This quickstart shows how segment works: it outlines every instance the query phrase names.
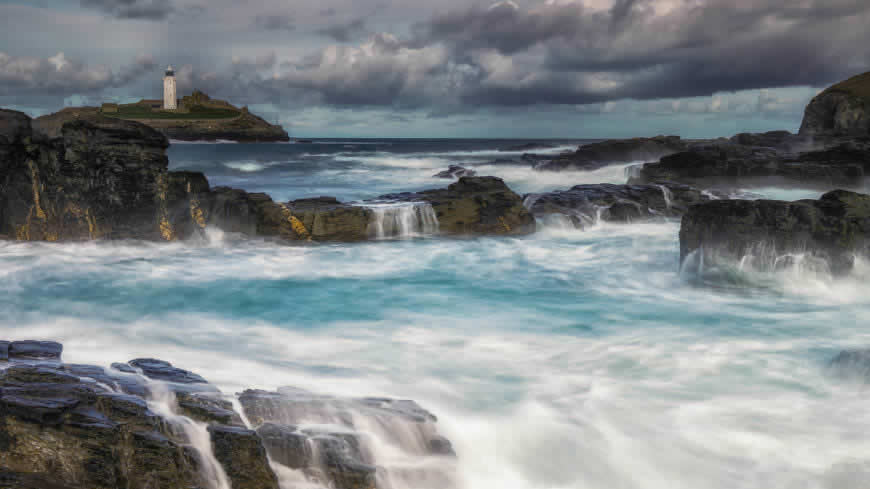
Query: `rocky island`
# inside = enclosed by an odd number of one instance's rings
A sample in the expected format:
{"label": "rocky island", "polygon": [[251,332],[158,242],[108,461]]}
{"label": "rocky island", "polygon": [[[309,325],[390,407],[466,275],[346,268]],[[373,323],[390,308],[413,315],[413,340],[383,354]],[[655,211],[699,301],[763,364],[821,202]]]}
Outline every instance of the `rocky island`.
{"label": "rocky island", "polygon": [[162,100],[144,100],[130,104],[103,104],[98,111],[107,117],[135,121],[146,125],[160,132],[170,139],[186,141],[209,141],[226,140],[240,142],[282,142],[291,140],[282,126],[272,124],[252,113],[245,107],[239,108],[223,100],[213,99],[201,91],[195,90],[192,94],[181,98],[175,109],[169,110],[162,109]]}

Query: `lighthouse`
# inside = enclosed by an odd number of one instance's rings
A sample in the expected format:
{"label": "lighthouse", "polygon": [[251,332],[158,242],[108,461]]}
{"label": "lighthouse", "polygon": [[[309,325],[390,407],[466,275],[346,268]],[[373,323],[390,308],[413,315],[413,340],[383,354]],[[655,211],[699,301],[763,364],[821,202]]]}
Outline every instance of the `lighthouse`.
{"label": "lighthouse", "polygon": [[164,98],[163,109],[168,110],[177,110],[176,80],[173,68],[170,65],[167,69],[163,78],[164,92]]}

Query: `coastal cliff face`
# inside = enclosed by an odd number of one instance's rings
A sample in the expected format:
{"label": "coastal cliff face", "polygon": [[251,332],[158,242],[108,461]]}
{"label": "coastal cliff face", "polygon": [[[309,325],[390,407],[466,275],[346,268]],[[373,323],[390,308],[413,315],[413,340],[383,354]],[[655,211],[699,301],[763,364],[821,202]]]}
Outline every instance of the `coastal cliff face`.
{"label": "coastal cliff face", "polygon": [[0,110],[0,237],[28,241],[59,241],[105,239],[179,240],[198,236],[210,225],[224,231],[287,241],[361,241],[375,238],[400,236],[410,230],[400,229],[404,223],[418,221],[420,229],[432,233],[440,231],[446,234],[522,234],[534,231],[534,220],[522,204],[522,199],[499,179],[491,177],[465,177],[444,189],[401,195],[395,206],[385,210],[382,203],[346,204],[330,196],[277,203],[269,195],[222,187],[212,189],[204,175],[196,172],[169,172],[166,152],[169,142],[159,131],[137,122],[107,117],[96,110],[73,109],[34,120],[19,112]]}
{"label": "coastal cliff face", "polygon": [[165,153],[168,143],[163,136],[148,127],[131,122],[107,119],[94,115],[72,118],[55,130],[43,133],[25,114],[0,109],[0,156],[0,189],[0,234],[10,239],[55,241],[107,238],[113,239],[126,238],[159,239],[161,225],[155,217],[163,200],[160,189],[167,172],[168,161]]}
{"label": "coastal cliff face", "polygon": [[855,136],[870,137],[870,72],[854,77],[830,87],[814,98],[806,108],[800,131],[800,135],[813,136]]}

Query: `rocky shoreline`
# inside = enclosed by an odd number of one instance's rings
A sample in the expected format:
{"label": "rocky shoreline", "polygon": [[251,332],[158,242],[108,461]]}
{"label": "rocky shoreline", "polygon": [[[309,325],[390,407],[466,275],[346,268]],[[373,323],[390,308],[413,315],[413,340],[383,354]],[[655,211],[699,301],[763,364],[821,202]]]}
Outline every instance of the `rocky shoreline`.
{"label": "rocky shoreline", "polygon": [[[496,160],[493,164],[523,164],[537,171],[586,171],[634,161],[655,160],[629,167],[626,185],[578,185],[566,190],[519,196],[497,177],[477,176],[475,170],[456,165],[433,177],[456,180],[445,188],[385,195],[369,201],[347,203],[328,196],[276,203],[269,195],[224,187],[212,188],[201,172],[168,172],[167,137],[149,126],[91,111],[68,110],[33,120],[19,112],[0,110],[0,189],[0,238],[30,241],[68,241],[102,239],[183,240],[202,234],[206,228],[288,242],[356,242],[376,239],[436,234],[446,236],[525,235],[536,231],[536,221],[555,219],[579,228],[602,221],[631,222],[653,219],[683,219],[682,250],[711,247],[721,240],[733,251],[776,234],[777,248],[820,247],[836,262],[830,268],[843,271],[845,261],[832,256],[833,237],[808,236],[805,227],[848,230],[850,236],[839,240],[843,249],[833,254],[864,253],[863,240],[867,233],[862,204],[852,208],[841,202],[839,214],[831,210],[833,196],[847,193],[830,193],[816,203],[770,204],[729,199],[738,189],[774,183],[829,190],[841,189],[864,190],[870,166],[870,98],[866,94],[870,73],[837,84],[817,96],[808,106],[799,134],[778,131],[699,141],[670,136],[604,141],[580,146],[576,151],[554,155],[526,153],[518,160]],[[551,149],[549,145],[534,143],[504,149],[512,151]]]}
{"label": "rocky shoreline", "polygon": [[[437,418],[412,401],[387,398],[338,398],[289,387],[271,391],[249,389],[236,396],[223,393],[199,375],[155,359],[135,359],[125,363],[114,363],[109,367],[63,363],[61,344],[50,341],[0,341],[0,487],[78,489],[233,487],[237,489],[278,489],[281,478],[346,489],[390,488],[390,480],[401,480],[409,469],[438,485],[452,482],[455,454],[449,441],[437,432]],[[415,461],[412,470],[396,464],[396,453]],[[390,446],[392,456],[385,459],[377,449],[379,443]]]}
{"label": "rocky shoreline", "polygon": [[[222,187],[212,189],[201,172],[168,172],[167,139],[154,129],[135,122],[105,117],[98,113],[70,113],[47,120],[33,120],[19,112],[0,110],[0,156],[3,165],[0,177],[0,238],[30,241],[68,241],[102,239],[134,239],[160,241],[186,239],[212,226],[225,231],[288,241],[358,241],[389,236],[377,232],[385,226],[374,218],[393,219],[400,213],[417,210],[400,206],[392,212],[378,214],[366,203],[347,204],[328,196],[281,203],[264,194]],[[507,187],[502,180],[492,177],[463,177],[444,189],[394,196],[393,202],[428,204],[435,210],[440,234],[526,234],[534,231],[534,219],[522,205],[522,198]],[[378,199],[376,207],[381,207],[386,196]]]}

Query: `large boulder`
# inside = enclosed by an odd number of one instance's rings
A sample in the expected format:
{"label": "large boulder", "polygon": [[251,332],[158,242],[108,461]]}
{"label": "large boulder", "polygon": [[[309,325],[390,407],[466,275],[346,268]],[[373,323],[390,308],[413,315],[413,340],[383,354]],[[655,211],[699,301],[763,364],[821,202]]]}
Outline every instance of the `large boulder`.
{"label": "large boulder", "polygon": [[658,159],[664,156],[685,150],[687,146],[678,136],[659,136],[651,138],[638,138],[619,140],[610,140],[584,145],[578,148],[576,152],[562,154],[554,158],[549,158],[535,164],[534,169],[544,171],[583,170],[592,170],[618,163],[626,163],[634,161],[649,161]]}
{"label": "large boulder", "polygon": [[0,197],[0,235],[22,240],[74,240],[104,238],[131,238],[154,239],[161,235],[157,211],[161,203],[160,182],[166,172],[168,162],[165,152],[169,142],[161,134],[141,124],[102,117],[98,113],[66,111],[47,119],[26,122],[20,116],[6,117],[4,136],[0,136],[0,151],[4,156],[0,173],[0,186],[5,190]]}
{"label": "large boulder", "polygon": [[825,193],[819,200],[802,200],[794,202],[767,200],[715,200],[692,206],[682,220],[680,235],[680,248],[681,262],[693,257],[698,263],[713,264],[725,260],[733,263],[749,258],[750,264],[758,268],[768,269],[792,263],[796,256],[809,256],[823,263],[833,273],[845,273],[851,269],[855,255],[866,253],[870,231],[870,196],[842,190]]}
{"label": "large boulder", "polygon": [[833,136],[866,137],[870,136],[870,72],[854,77],[832,86],[813,98],[806,108],[804,116],[800,129],[800,134],[808,136]]}
{"label": "large boulder", "polygon": [[576,227],[582,227],[589,224],[595,224],[599,221],[626,222],[657,218],[678,217],[683,215],[691,205],[709,200],[709,196],[694,188],[685,185],[664,182],[660,184],[634,185],[592,184],[575,186],[568,190],[526,195],[525,204],[536,218],[546,219],[552,216],[567,216]]}
{"label": "large boulder", "polygon": [[417,202],[425,202],[431,205],[437,217],[440,232],[444,234],[461,235],[522,235],[534,232],[535,222],[533,217],[524,206],[521,196],[512,191],[499,177],[461,177],[458,181],[443,189],[430,190],[413,193],[390,194],[379,197],[378,201]]}

